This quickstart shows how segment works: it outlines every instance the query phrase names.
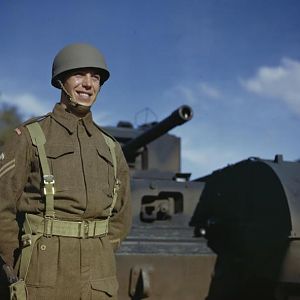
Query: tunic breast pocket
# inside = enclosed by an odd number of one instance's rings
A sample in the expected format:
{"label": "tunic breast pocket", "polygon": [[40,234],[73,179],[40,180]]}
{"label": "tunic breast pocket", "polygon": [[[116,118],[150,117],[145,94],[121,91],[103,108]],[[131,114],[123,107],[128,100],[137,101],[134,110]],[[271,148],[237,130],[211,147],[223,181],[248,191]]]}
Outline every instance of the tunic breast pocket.
{"label": "tunic breast pocket", "polygon": [[76,154],[74,150],[74,145],[70,144],[61,144],[57,145],[53,144],[46,148],[46,152],[50,168],[50,170],[54,176],[55,180],[55,187],[57,191],[61,191],[68,190],[71,188],[78,186],[78,177],[79,169],[81,172],[81,166],[79,158],[76,159]]}

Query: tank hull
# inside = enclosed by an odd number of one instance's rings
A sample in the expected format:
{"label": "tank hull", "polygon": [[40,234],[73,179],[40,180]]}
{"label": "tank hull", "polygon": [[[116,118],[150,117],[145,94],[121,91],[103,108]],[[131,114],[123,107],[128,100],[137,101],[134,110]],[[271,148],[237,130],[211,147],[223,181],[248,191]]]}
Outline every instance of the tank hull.
{"label": "tank hull", "polygon": [[166,300],[180,300],[184,299],[195,300],[204,300],[208,292],[216,257],[212,252],[192,255],[186,254],[173,255],[161,254],[154,255],[149,253],[143,254],[127,254],[121,253],[117,255],[117,265],[119,285],[119,300],[133,299]]}

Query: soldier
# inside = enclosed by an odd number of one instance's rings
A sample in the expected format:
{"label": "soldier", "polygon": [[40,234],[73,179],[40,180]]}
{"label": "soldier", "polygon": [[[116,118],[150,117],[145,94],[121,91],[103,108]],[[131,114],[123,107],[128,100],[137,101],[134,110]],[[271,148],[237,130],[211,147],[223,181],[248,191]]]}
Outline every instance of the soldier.
{"label": "soldier", "polygon": [[129,231],[131,222],[130,185],[128,167],[119,144],[110,136],[94,123],[90,109],[94,102],[101,87],[110,75],[102,55],[97,49],[87,44],[73,44],[65,47],[55,57],[52,68],[52,85],[61,90],[60,103],[56,104],[52,112],[42,117],[29,120],[13,132],[0,157],[0,255],[3,261],[3,267],[10,283],[11,297],[18,299],[92,299],[117,299],[118,286],[114,253]]}

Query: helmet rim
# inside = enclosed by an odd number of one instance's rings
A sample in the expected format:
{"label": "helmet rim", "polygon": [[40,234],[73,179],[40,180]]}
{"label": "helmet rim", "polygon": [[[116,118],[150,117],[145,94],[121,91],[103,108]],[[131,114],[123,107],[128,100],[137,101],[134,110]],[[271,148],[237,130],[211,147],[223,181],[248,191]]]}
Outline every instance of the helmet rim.
{"label": "helmet rim", "polygon": [[102,85],[110,76],[108,69],[103,56],[99,50],[92,46],[88,44],[70,44],[59,51],[53,60],[51,84],[55,87],[61,89],[60,85],[58,81],[69,72],[78,69],[86,68],[90,68],[97,69],[99,73],[100,77],[100,84]]}

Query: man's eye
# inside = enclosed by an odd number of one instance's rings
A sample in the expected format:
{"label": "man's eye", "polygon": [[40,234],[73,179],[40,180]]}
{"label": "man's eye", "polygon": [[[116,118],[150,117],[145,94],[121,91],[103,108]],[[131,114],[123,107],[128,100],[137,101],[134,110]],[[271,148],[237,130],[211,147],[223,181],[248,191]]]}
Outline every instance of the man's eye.
{"label": "man's eye", "polygon": [[96,75],[93,75],[93,79],[97,81],[100,81],[100,76],[98,74],[94,74]]}

